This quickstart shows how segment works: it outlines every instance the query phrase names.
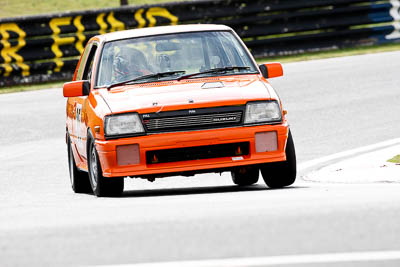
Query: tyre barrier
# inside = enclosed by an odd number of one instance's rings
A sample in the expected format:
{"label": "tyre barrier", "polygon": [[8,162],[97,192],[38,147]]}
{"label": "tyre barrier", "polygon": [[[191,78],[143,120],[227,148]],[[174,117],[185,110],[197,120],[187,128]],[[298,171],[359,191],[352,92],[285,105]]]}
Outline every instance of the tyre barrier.
{"label": "tyre barrier", "polygon": [[156,5],[128,6],[115,8],[0,19],[0,87],[18,84],[68,80],[72,78],[75,67],[86,42],[94,35],[120,30],[167,25],[202,23],[224,24],[233,28],[245,42],[255,57],[263,57],[296,54],[314,51],[321,51],[365,45],[381,44],[400,41],[400,0],[368,0],[312,0],[200,0],[192,1],[168,3]]}

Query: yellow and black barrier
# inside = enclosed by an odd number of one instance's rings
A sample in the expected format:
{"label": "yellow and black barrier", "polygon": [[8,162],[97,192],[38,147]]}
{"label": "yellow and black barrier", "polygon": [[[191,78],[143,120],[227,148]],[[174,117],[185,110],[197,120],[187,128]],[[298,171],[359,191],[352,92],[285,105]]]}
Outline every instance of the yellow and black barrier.
{"label": "yellow and black barrier", "polygon": [[230,25],[243,38],[255,56],[264,56],[290,54],[310,51],[332,49],[348,46],[389,42],[400,40],[400,34],[398,24],[400,0],[375,0],[301,0],[297,1],[285,0],[201,0],[157,5],[131,6],[117,8],[24,17],[0,19],[0,87],[9,85],[71,79],[78,59],[87,41],[94,35],[127,29],[169,25],[197,23],[213,23]]}

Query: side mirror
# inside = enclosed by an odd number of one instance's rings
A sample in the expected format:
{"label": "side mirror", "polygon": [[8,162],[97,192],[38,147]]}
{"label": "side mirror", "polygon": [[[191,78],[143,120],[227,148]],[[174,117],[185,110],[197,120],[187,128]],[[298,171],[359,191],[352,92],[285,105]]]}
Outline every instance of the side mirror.
{"label": "side mirror", "polygon": [[85,80],[81,81],[74,81],[65,83],[63,87],[63,96],[66,97],[72,97],[85,96],[89,95],[90,89],[90,84],[88,80]]}
{"label": "side mirror", "polygon": [[283,69],[281,64],[279,63],[269,63],[265,64],[259,65],[259,67],[264,78],[271,78],[283,76]]}

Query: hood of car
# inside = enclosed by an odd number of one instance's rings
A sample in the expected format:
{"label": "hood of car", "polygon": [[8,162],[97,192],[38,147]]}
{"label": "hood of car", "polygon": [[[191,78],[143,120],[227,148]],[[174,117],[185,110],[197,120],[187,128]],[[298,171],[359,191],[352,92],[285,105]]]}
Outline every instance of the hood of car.
{"label": "hood of car", "polygon": [[104,89],[99,92],[110,108],[112,113],[119,113],[133,111],[152,112],[182,109],[198,108],[204,106],[237,105],[244,104],[248,101],[254,100],[271,99],[271,86],[257,75],[248,75],[246,76],[222,77],[215,78],[193,79],[178,81],[168,81],[120,86],[109,90]]}

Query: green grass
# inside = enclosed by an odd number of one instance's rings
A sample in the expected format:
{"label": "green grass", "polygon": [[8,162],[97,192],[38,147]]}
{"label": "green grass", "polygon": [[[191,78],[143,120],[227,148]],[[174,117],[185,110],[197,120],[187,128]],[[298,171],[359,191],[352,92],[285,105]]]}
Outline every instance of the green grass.
{"label": "green grass", "polygon": [[[60,12],[93,9],[120,7],[120,0],[35,0],[0,0],[0,18],[12,17],[28,15],[36,15],[48,13],[56,13]],[[136,5],[151,4],[167,2],[171,2],[184,1],[182,0],[128,0],[129,5]]]}
{"label": "green grass", "polygon": [[348,48],[336,50],[317,52],[307,53],[296,55],[282,56],[263,58],[257,59],[257,62],[261,63],[264,62],[274,62],[274,61],[283,63],[301,61],[320,59],[338,57],[349,56],[376,53],[394,51],[400,51],[400,43],[392,43],[390,44],[379,45],[369,46],[365,46],[352,48]]}
{"label": "green grass", "polygon": [[387,161],[390,162],[400,164],[400,155],[398,155],[389,160]]}
{"label": "green grass", "polygon": [[29,85],[19,85],[8,87],[6,87],[0,88],[0,94],[11,93],[26,91],[30,91],[37,90],[52,88],[62,88],[64,82],[54,82],[52,83],[48,83]]}

